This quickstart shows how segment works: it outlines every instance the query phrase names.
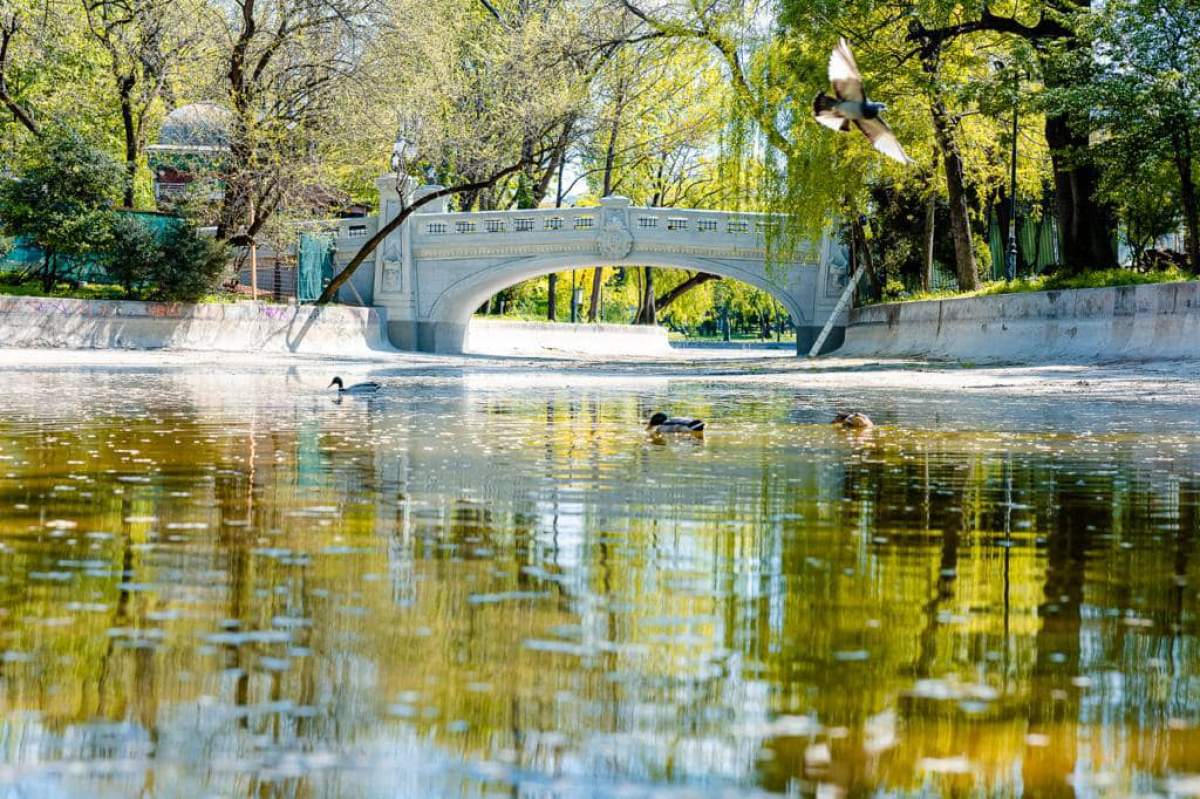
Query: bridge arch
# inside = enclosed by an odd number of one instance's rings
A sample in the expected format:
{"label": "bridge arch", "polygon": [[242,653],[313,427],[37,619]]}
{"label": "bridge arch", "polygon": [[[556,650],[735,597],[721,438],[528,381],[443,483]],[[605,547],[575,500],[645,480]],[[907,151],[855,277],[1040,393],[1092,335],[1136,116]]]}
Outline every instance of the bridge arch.
{"label": "bridge arch", "polygon": [[[827,238],[799,246],[787,262],[769,259],[766,244],[769,226],[780,223],[776,217],[761,214],[633,207],[626,198],[606,197],[598,207],[485,212],[446,213],[443,207],[414,215],[377,250],[373,291],[375,304],[386,309],[390,341],[401,349],[443,353],[462,353],[470,320],[476,308],[496,292],[525,280],[554,272],[603,266],[648,266],[697,270],[739,280],[773,295],[787,311],[797,329],[797,347],[805,350],[833,310],[847,271],[845,252]],[[396,203],[380,197],[385,216]]]}
{"label": "bridge arch", "polygon": [[632,257],[617,263],[610,263],[595,257],[552,256],[548,257],[519,257],[495,264],[486,272],[465,276],[456,283],[445,287],[433,300],[430,309],[430,317],[466,325],[482,303],[500,291],[524,281],[558,272],[611,266],[672,268],[709,273],[743,282],[771,295],[781,303],[797,327],[811,324],[811,320],[796,297],[762,270],[749,265],[717,259],[655,253],[639,257]]}

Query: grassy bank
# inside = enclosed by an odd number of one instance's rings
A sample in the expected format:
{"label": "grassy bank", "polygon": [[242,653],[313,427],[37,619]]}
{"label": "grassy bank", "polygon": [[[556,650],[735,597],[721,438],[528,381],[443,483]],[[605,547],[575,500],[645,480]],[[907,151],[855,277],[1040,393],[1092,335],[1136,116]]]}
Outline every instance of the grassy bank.
{"label": "grassy bank", "polygon": [[[129,300],[150,301],[154,299],[149,292],[135,292],[134,296],[128,296],[122,287],[110,284],[88,283],[71,284],[66,282],[58,282],[50,292],[45,291],[40,280],[36,279],[22,281],[0,278],[0,296],[46,297],[91,300]],[[202,297],[196,302],[203,303],[232,303],[249,300],[248,296],[229,293],[213,293]],[[261,297],[259,302],[266,302]]]}
{"label": "grassy bank", "polygon": [[1196,277],[1176,268],[1144,273],[1125,269],[1099,270],[1072,276],[1056,275],[1033,276],[1010,281],[997,281],[984,284],[980,289],[970,292],[951,290],[916,292],[888,302],[908,302],[986,296],[1002,294],[1075,289],[1097,288],[1179,282],[1197,279]]}

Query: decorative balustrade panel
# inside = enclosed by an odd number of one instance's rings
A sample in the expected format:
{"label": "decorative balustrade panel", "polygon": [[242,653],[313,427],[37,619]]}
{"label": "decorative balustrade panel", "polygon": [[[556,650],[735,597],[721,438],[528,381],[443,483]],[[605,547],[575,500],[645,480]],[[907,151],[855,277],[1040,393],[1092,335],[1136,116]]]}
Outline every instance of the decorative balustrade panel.
{"label": "decorative balustrade panel", "polygon": [[[459,257],[477,250],[498,253],[512,253],[525,244],[538,251],[579,251],[599,241],[601,254],[627,252],[638,247],[653,250],[669,249],[683,253],[727,253],[732,256],[763,257],[771,226],[780,224],[778,217],[765,214],[636,207],[613,209],[601,207],[428,214],[413,215],[413,244],[422,258]],[[623,246],[619,239],[626,236],[632,240]]]}

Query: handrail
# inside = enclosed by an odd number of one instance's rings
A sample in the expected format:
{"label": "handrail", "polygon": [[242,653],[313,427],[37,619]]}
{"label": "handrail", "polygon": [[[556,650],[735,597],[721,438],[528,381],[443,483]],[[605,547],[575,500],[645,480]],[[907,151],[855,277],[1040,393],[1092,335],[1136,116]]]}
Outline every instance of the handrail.
{"label": "handrail", "polygon": [[[415,214],[410,219],[415,236],[423,240],[434,240],[462,235],[475,236],[481,240],[497,234],[592,234],[600,232],[603,206],[526,209],[498,211],[479,211]],[[751,212],[630,206],[621,210],[628,212],[630,231],[641,236],[684,234],[701,236],[720,235],[758,237],[782,223],[783,215]]]}

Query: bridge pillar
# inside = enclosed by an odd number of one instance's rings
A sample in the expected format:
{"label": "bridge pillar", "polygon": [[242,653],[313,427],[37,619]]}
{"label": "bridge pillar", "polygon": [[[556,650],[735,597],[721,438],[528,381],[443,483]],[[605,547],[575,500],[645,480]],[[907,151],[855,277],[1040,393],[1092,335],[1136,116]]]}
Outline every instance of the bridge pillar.
{"label": "bridge pillar", "polygon": [[[399,349],[413,351],[431,351],[422,345],[422,338],[428,339],[419,313],[420,277],[413,254],[412,242],[415,217],[422,214],[440,214],[448,212],[448,198],[444,197],[428,203],[417,209],[410,218],[388,237],[375,253],[375,304],[386,310],[388,336],[391,344]],[[380,199],[379,226],[391,221],[409,204],[443,187],[431,184],[419,186],[416,179],[406,176],[401,179],[393,173],[377,178],[376,185]]]}

